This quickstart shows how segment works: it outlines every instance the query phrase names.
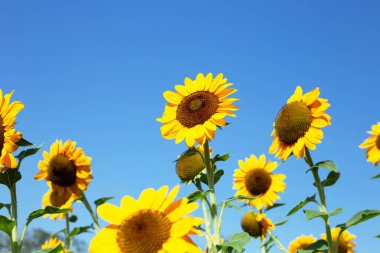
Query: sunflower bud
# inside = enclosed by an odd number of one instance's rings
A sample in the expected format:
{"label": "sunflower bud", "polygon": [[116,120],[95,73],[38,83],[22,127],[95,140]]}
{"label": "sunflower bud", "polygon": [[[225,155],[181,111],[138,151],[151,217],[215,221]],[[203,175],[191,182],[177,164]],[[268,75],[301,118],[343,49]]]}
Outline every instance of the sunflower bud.
{"label": "sunflower bud", "polygon": [[241,221],[241,226],[243,230],[243,231],[247,232],[250,236],[254,237],[258,237],[262,235],[262,228],[263,228],[262,224],[258,221],[257,220],[256,216],[258,216],[253,212],[247,212],[243,217]]}
{"label": "sunflower bud", "polygon": [[179,178],[183,181],[189,181],[194,179],[205,167],[205,165],[203,157],[200,151],[198,151],[193,148],[189,149],[181,155],[177,161],[176,166],[176,171]]}

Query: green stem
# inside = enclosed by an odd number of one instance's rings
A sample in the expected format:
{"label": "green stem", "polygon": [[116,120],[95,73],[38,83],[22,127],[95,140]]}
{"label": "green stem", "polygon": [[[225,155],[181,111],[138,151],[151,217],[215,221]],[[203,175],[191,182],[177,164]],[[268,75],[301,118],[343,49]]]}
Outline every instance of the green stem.
{"label": "green stem", "polygon": [[98,232],[101,230],[99,224],[97,216],[95,215],[83,191],[82,193],[82,199],[81,199],[86,208],[89,212],[94,222],[97,233]]}
{"label": "green stem", "polygon": [[263,253],[267,253],[267,252],[266,248],[264,244],[265,244],[265,242],[264,238],[261,237],[260,240],[261,238],[261,252]]}
{"label": "green stem", "polygon": [[219,226],[219,232],[221,228],[222,219],[226,205],[227,204],[225,200],[222,205],[220,213],[218,222]]}
{"label": "green stem", "polygon": [[19,252],[21,252],[24,240],[28,226],[28,224],[26,224],[23,229],[22,235],[21,236],[20,243],[18,249]]}
{"label": "green stem", "polygon": [[[309,151],[306,147],[306,156],[305,160],[308,165],[310,166],[318,192],[319,197],[320,199],[321,205],[320,207],[322,212],[328,213],[327,210],[325,193],[318,172],[318,167],[315,167]],[[329,222],[329,218],[328,216],[324,219],[326,233],[329,247],[329,251],[330,253],[334,253],[335,252],[334,243],[332,239],[331,230]]]}
{"label": "green stem", "polygon": [[220,244],[221,240],[220,239],[220,226],[218,223],[217,209],[215,192],[214,185],[214,169],[212,164],[211,161],[208,141],[206,140],[204,144],[205,164],[206,164],[207,174],[208,183],[210,191],[210,195],[211,209],[210,211],[214,226],[214,231],[216,239],[216,244]]}
{"label": "green stem", "polygon": [[[201,201],[205,223],[206,229],[206,233],[205,231],[206,236],[207,246],[209,250],[212,246],[211,229],[210,219],[207,211],[206,200],[202,198]],[[195,184],[199,191],[201,191],[203,194],[203,190],[199,179],[195,181]],[[211,238],[208,238],[209,237]]]}
{"label": "green stem", "polygon": [[11,243],[12,253],[18,253],[18,235],[17,208],[17,201],[16,188],[16,184],[13,184],[10,189],[11,199],[11,218],[14,222],[15,220],[15,225],[12,230]]}
{"label": "green stem", "polygon": [[287,250],[284,246],[271,232],[272,231],[267,230],[267,232],[268,234],[278,247],[282,252],[287,253],[289,252]]}
{"label": "green stem", "polygon": [[72,248],[70,247],[71,245],[71,239],[69,238],[70,232],[70,226],[69,215],[67,214],[65,215],[66,221],[66,233],[65,231],[66,237],[66,248],[68,249]]}

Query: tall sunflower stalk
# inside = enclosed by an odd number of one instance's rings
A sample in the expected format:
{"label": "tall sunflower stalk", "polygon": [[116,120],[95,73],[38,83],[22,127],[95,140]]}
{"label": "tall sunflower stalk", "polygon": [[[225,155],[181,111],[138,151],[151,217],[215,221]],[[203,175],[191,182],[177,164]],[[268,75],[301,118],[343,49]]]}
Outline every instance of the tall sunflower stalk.
{"label": "tall sunflower stalk", "polygon": [[[218,216],[218,205],[215,192],[215,165],[210,155],[209,141],[215,137],[216,128],[226,126],[225,116],[230,116],[235,117],[234,111],[238,108],[231,103],[239,100],[228,96],[234,93],[237,89],[228,88],[233,85],[226,80],[221,73],[214,77],[210,72],[205,76],[199,73],[194,81],[189,78],[185,78],[184,85],[175,85],[176,92],[167,91],[163,94],[168,103],[162,117],[156,120],[163,123],[160,130],[164,138],[169,139],[175,139],[176,144],[184,141],[189,148],[192,150],[196,141],[203,147],[203,167],[195,173],[191,173],[193,177],[188,177],[188,173],[178,172],[182,166],[177,164],[177,173],[182,181],[193,181],[198,189],[202,193],[201,202],[204,212],[204,217],[206,225],[205,231],[208,249],[222,243],[220,234],[222,215]],[[208,187],[207,191],[203,191],[200,181],[195,178],[204,168],[206,168],[206,182],[204,182]],[[211,222],[213,227],[213,231],[211,231]],[[196,159],[196,155],[192,158]]]}

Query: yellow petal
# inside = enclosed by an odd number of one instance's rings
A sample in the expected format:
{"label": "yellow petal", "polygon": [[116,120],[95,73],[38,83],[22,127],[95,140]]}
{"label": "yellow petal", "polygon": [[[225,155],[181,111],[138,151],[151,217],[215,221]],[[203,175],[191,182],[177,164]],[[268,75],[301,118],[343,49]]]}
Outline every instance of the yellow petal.
{"label": "yellow petal", "polygon": [[89,248],[89,253],[106,253],[115,252],[113,253],[121,252],[121,250],[118,245],[117,240],[117,227],[111,225],[104,228],[97,234],[95,236],[90,243]]}
{"label": "yellow petal", "polygon": [[295,91],[293,95],[288,99],[287,103],[290,103],[296,101],[301,101],[302,97],[302,88],[299,86],[297,86]]}
{"label": "yellow petal", "polygon": [[167,91],[163,93],[164,98],[170,103],[173,104],[178,105],[181,101],[181,96],[176,93],[175,93],[171,91]]}
{"label": "yellow petal", "polygon": [[112,224],[118,225],[126,218],[124,214],[123,213],[122,209],[114,205],[109,203],[107,203],[100,205],[97,209],[97,211],[100,217],[106,221]]}

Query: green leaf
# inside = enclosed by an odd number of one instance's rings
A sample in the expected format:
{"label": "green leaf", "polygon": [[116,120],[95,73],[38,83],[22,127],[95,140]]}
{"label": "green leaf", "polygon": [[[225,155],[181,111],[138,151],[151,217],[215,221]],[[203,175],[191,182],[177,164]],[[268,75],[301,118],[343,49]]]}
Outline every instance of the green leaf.
{"label": "green leaf", "polygon": [[43,209],[39,209],[34,211],[30,213],[26,224],[28,224],[33,220],[42,216],[46,214],[66,213],[67,213],[71,210],[69,209],[60,209],[56,207],[51,206],[47,206]]}
{"label": "green leaf", "polygon": [[198,191],[195,191],[189,195],[188,194],[187,198],[189,202],[193,202],[199,199],[203,198],[203,195],[201,191],[200,190],[196,190]]}
{"label": "green leaf", "polygon": [[207,175],[203,173],[202,175],[201,173],[200,180],[201,182],[208,186],[208,182]]}
{"label": "green leaf", "polygon": [[5,207],[7,209],[10,214],[11,212],[11,204],[6,204],[0,203],[0,210]]}
{"label": "green leaf", "polygon": [[63,233],[65,234],[66,233],[66,229],[64,228],[50,235],[50,237],[57,237],[58,234]]}
{"label": "green leaf", "polygon": [[16,182],[20,180],[22,178],[21,174],[18,169],[6,169],[6,170],[0,173],[0,184],[6,185],[9,189],[12,189]]}
{"label": "green leaf", "polygon": [[16,222],[8,219],[7,217],[0,215],[0,230],[4,232],[9,235],[10,238],[11,236],[12,232],[14,225],[15,227]]}
{"label": "green leaf", "polygon": [[227,208],[232,208],[240,212],[243,210],[238,206],[234,204],[230,203],[226,203],[225,206]]}
{"label": "green leaf", "polygon": [[[338,180],[340,177],[340,173],[338,172],[331,171],[328,175],[326,180],[324,180],[321,182],[322,186],[326,187],[334,185]],[[315,186],[315,183],[314,184]]]}
{"label": "green leaf", "polygon": [[20,165],[23,159],[27,157],[35,154],[39,151],[42,146],[42,145],[38,146],[37,148],[33,148],[25,150],[21,152],[17,155],[16,156],[19,160],[18,168],[19,166],[20,168]]}
{"label": "green leaf", "polygon": [[85,226],[83,227],[77,227],[73,228],[73,229],[68,236],[69,238],[73,237],[82,233],[89,232],[90,229],[94,229],[93,228],[92,226]]}
{"label": "green leaf", "polygon": [[286,216],[289,216],[295,213],[303,207],[308,203],[311,202],[315,202],[316,204],[316,198],[315,200],[316,195],[314,194],[313,196],[309,197],[308,197],[304,200],[300,202],[300,203],[290,210]]}
{"label": "green leaf", "polygon": [[222,170],[217,170],[214,175],[214,184],[216,184],[224,174],[224,171]]}
{"label": "green leaf", "polygon": [[273,205],[265,209],[265,211],[268,211],[272,209],[280,207],[285,205],[285,203],[274,203]]}
{"label": "green leaf", "polygon": [[257,198],[249,196],[238,195],[238,196],[231,197],[229,198],[225,201],[226,203],[237,200],[253,200]]}
{"label": "green leaf", "polygon": [[346,229],[350,227],[354,226],[360,223],[364,222],[377,216],[380,215],[380,210],[365,210],[357,213],[353,216],[346,222],[343,224],[338,225],[338,227],[342,227],[342,228]]}
{"label": "green leaf", "polygon": [[326,219],[328,216],[329,215],[325,212],[318,211],[312,210],[303,210],[303,211],[306,215],[306,220],[308,221],[315,218],[320,217],[324,219]]}
{"label": "green leaf", "polygon": [[104,198],[100,198],[94,201],[95,206],[99,206],[105,203],[109,200],[113,199],[115,197],[102,197]]}
{"label": "green leaf", "polygon": [[37,253],[59,253],[64,249],[60,243],[58,246],[53,249],[52,248],[48,249],[44,249],[34,252]]}
{"label": "green leaf", "polygon": [[244,251],[244,247],[250,240],[251,239],[248,233],[244,232],[239,232],[241,233],[237,233],[230,236],[228,241],[224,243],[217,245],[210,249],[210,252],[216,252],[222,250],[226,251],[230,248],[234,249],[234,251],[232,252],[241,253]]}
{"label": "green leaf", "polygon": [[274,224],[276,227],[279,226],[286,224],[288,221],[289,220],[285,220],[278,222]]}
{"label": "green leaf", "polygon": [[324,161],[316,163],[314,167],[319,167],[328,169],[337,173],[339,172],[336,167],[335,163],[333,161],[329,160],[325,161]]}
{"label": "green leaf", "polygon": [[380,178],[380,174],[378,174],[374,176],[370,179],[375,179]]}
{"label": "green leaf", "polygon": [[179,156],[180,157],[173,162],[176,162],[184,158],[185,157],[192,156],[198,153],[201,154],[202,158],[203,156],[197,149],[193,148],[190,148],[188,149],[183,153]]}
{"label": "green leaf", "polygon": [[220,161],[224,161],[228,160],[230,156],[229,153],[219,156],[221,155],[217,154],[212,160],[214,163]]}
{"label": "green leaf", "polygon": [[19,146],[33,146],[34,144],[28,141],[23,138],[21,138],[16,144]]}
{"label": "green leaf", "polygon": [[302,249],[300,249],[296,252],[299,253],[312,253],[327,252],[328,250],[328,245],[327,241],[323,240],[319,240],[314,243]]}
{"label": "green leaf", "polygon": [[330,217],[333,216],[340,214],[343,210],[343,208],[337,208],[337,209],[333,211],[328,214]]}
{"label": "green leaf", "polygon": [[378,235],[377,235],[374,237],[380,239],[380,234]]}

